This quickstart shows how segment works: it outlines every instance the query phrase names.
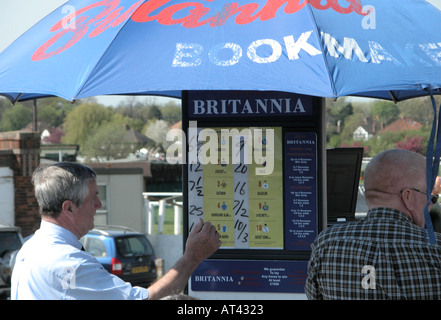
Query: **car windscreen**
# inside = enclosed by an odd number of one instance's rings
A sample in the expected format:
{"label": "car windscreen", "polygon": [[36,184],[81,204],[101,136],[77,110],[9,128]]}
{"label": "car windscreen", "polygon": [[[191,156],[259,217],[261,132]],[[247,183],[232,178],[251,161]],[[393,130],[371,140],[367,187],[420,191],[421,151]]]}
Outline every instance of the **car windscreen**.
{"label": "car windscreen", "polygon": [[153,255],[153,249],[151,245],[145,237],[141,235],[141,236],[132,235],[130,236],[119,237],[115,239],[116,247],[118,254],[126,258],[140,256]]}
{"label": "car windscreen", "polygon": [[0,257],[2,257],[6,252],[15,250],[20,249],[20,248],[22,244],[19,236],[17,232],[11,231],[7,231],[3,232],[0,232]]}

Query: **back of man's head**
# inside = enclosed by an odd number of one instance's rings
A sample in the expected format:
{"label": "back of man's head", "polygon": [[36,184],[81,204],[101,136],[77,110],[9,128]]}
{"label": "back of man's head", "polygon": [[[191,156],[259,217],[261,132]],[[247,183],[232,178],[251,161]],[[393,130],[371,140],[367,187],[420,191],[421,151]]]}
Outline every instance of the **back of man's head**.
{"label": "back of man's head", "polygon": [[40,214],[49,216],[56,218],[61,211],[62,205],[64,201],[69,200],[73,202],[76,206],[81,206],[88,193],[88,183],[92,180],[96,178],[96,173],[90,168],[79,163],[65,162],[60,162],[50,165],[43,165],[37,168],[33,175],[32,179],[35,189],[35,196],[39,204],[40,210]]}

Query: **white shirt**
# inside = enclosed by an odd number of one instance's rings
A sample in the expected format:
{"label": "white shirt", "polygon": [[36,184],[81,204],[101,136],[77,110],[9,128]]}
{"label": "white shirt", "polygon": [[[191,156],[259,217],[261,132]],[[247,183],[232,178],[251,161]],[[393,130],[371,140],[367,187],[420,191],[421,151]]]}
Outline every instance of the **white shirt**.
{"label": "white shirt", "polygon": [[77,237],[71,232],[50,222],[42,221],[40,229],[23,246],[17,256],[11,280],[11,300],[18,300],[44,299],[53,300],[88,300],[93,299],[98,300],[117,299],[121,300],[148,299],[148,290],[140,287],[133,287],[118,277],[109,273],[93,256],[86,252],[81,250],[82,246]]}

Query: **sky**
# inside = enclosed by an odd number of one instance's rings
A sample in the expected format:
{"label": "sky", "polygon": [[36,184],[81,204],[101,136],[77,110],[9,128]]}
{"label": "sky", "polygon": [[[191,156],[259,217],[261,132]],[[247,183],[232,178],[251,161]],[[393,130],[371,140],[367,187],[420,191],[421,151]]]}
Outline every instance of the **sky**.
{"label": "sky", "polygon": [[[66,0],[0,0],[0,52],[2,51],[24,32],[45,16],[60,6],[61,6],[67,2]],[[97,98],[98,102],[107,105],[117,106],[122,101],[126,100],[128,96],[99,96]],[[165,103],[170,100],[171,99],[161,97],[136,97],[136,99],[142,102],[146,99],[153,100],[159,104]],[[176,98],[171,100],[177,102]]]}

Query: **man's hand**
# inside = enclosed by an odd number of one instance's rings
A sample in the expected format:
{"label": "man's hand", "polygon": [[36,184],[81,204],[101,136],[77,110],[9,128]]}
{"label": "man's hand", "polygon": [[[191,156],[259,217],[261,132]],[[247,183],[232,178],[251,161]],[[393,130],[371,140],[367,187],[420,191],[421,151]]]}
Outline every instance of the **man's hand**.
{"label": "man's hand", "polygon": [[194,227],[187,240],[186,244],[186,248],[184,256],[188,255],[187,256],[190,261],[195,263],[198,265],[205,259],[209,257],[220,247],[221,243],[219,234],[211,224],[212,223],[206,222],[204,223],[201,218],[198,223]]}
{"label": "man's hand", "polygon": [[172,269],[168,272],[158,281],[148,288],[149,292],[149,299],[159,299],[166,296],[180,293],[185,287],[192,273],[203,260],[211,256],[221,245],[220,236],[209,222],[204,223],[202,219],[194,227],[187,240],[184,255],[176,263]]}

